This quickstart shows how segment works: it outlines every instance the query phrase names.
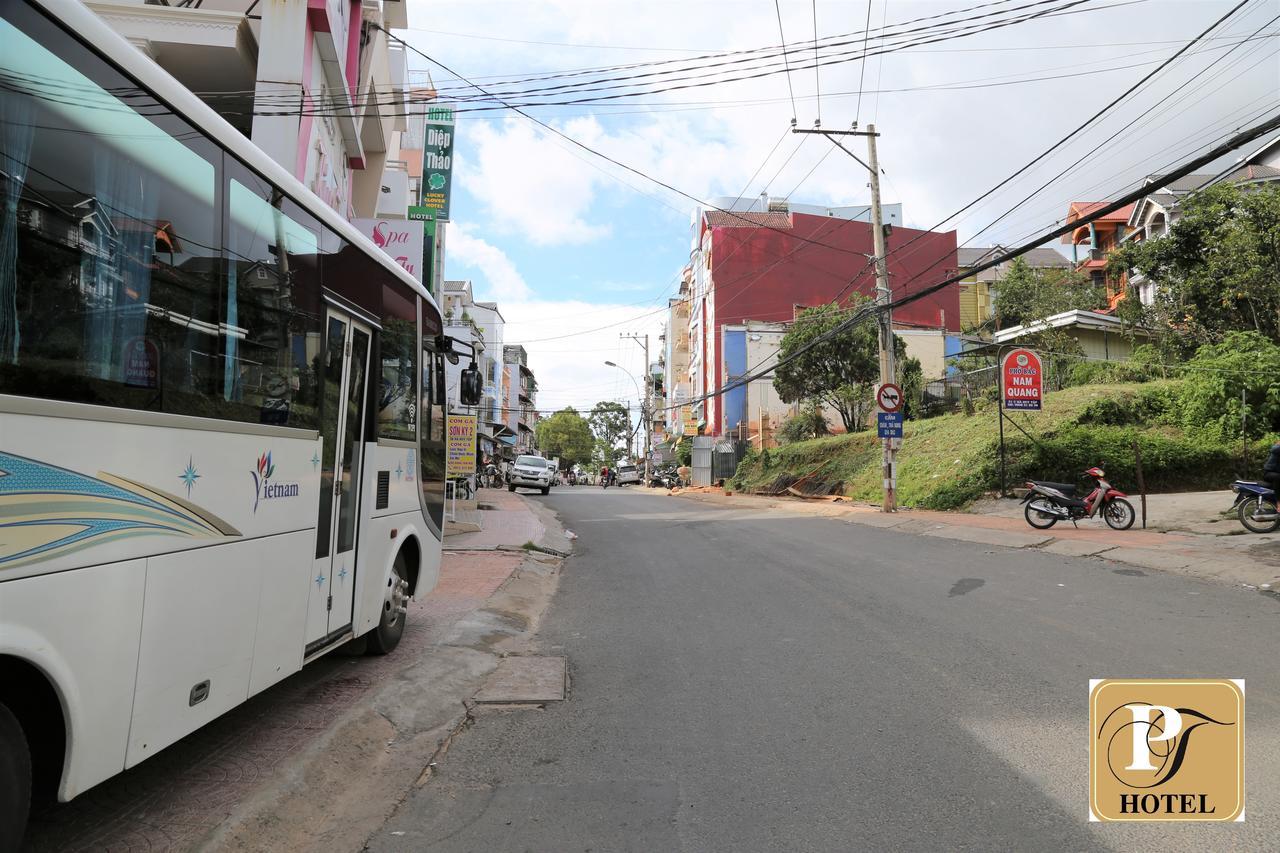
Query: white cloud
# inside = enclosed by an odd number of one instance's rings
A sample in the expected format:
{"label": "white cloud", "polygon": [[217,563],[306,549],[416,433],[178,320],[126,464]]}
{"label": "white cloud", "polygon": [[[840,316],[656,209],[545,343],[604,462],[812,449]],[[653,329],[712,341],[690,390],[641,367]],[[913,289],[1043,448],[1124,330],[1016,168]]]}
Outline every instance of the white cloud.
{"label": "white cloud", "polygon": [[468,227],[459,223],[453,223],[448,226],[446,238],[446,252],[452,262],[480,269],[488,286],[481,289],[485,299],[527,299],[531,293],[531,289],[508,256],[502,250],[480,238],[472,235]]}
{"label": "white cloud", "polygon": [[467,125],[468,144],[475,147],[474,162],[465,163],[459,175],[462,185],[480,201],[492,225],[502,233],[519,235],[538,246],[582,244],[610,234],[608,225],[590,221],[590,211],[599,181],[607,179],[562,147],[568,143],[557,144],[526,120],[511,118],[496,127],[481,122]]}
{"label": "white cloud", "polygon": [[[1020,166],[1154,66],[1129,67],[1099,76],[1068,77],[1077,72],[1161,60],[1227,8],[1222,2],[1165,2],[1154,18],[1146,4],[1047,18],[969,38],[868,61],[865,76],[859,61],[821,68],[821,115],[825,127],[846,127],[856,114],[864,126],[873,117],[882,133],[880,159],[890,176],[884,198],[904,203],[907,223],[929,227]],[[602,4],[596,0],[558,0],[545,4],[492,2],[486,26],[476,26],[473,3],[441,0],[424,26],[502,39],[652,47],[649,51],[586,49],[458,37],[436,37],[428,50],[465,73],[517,78],[524,72],[687,57],[674,49],[733,50],[777,43],[779,26],[769,6],[682,3]],[[774,75],[722,85],[647,94],[635,103],[572,107],[541,116],[584,143],[701,198],[740,191],[794,114],[785,75]],[[477,153],[458,173],[460,182],[478,196],[499,233],[519,234],[539,246],[577,245],[600,239],[627,239],[627,221],[610,221],[619,199],[637,196],[604,171],[684,212],[693,203],[546,135],[521,118],[464,121],[460,145]],[[1137,176],[1157,170],[1199,141],[1208,127],[1274,91],[1274,62],[1264,63],[1210,98],[1177,106],[1172,124],[1150,134],[1135,126],[1127,134],[1139,143],[1110,162],[1095,156],[982,239],[1010,241],[1063,216],[1067,203],[1082,194],[1103,198]],[[803,180],[794,200],[818,203],[866,203],[866,171],[838,151],[808,174],[830,145],[810,137],[768,188],[772,195],[786,195]],[[1188,58],[1104,125],[1053,156],[1051,166],[1060,168],[1184,81],[1230,45]],[[977,206],[957,224],[964,238],[1054,172],[1038,169]],[[810,127],[818,114],[813,71],[791,73],[800,127]],[[859,29],[842,2],[818,3],[818,29],[825,35]],[[789,39],[804,39],[813,25],[810,3],[782,3],[783,23]],[[1012,77],[1044,77],[1037,82],[1006,87],[897,92],[903,88],[981,81],[1003,82]],[[1222,37],[1239,37],[1255,29],[1268,14],[1262,6],[1242,12],[1219,30]],[[945,3],[887,4],[888,23],[956,8]],[[759,193],[801,139],[789,136],[745,194]],[[1262,56],[1259,42],[1244,61],[1215,83],[1226,82]],[[886,2],[872,0],[873,27],[886,12]],[[646,202],[650,215],[688,217]],[[1178,151],[1169,151],[1173,139],[1188,142]],[[463,118],[492,119],[496,114],[480,113]],[[861,155],[863,140],[849,140]]]}
{"label": "white cloud", "polygon": [[[903,202],[907,225],[926,228],[996,184],[1155,66],[1141,66],[1083,78],[1059,75],[1162,59],[1228,8],[1223,2],[1174,2],[1124,6],[1032,22],[970,38],[871,60],[864,70],[855,62],[821,69],[823,127],[847,127],[854,117],[878,125],[885,202]],[[655,358],[660,315],[636,320],[647,308],[623,305],[636,271],[587,265],[581,256],[634,240],[642,218],[675,224],[671,243],[653,248],[678,260],[686,249],[690,201],[554,137],[522,118],[489,112],[460,114],[457,180],[481,205],[469,227],[450,226],[448,260],[479,268],[508,320],[507,340],[526,344],[540,385],[540,407],[636,396],[629,378],[601,362],[613,359],[641,375],[639,347],[618,339],[618,331],[650,332]],[[700,198],[762,191],[817,204],[860,204],[868,201],[867,171],[820,138],[786,134],[793,112],[786,76],[776,75],[719,86],[647,94],[636,103],[536,111],[539,116],[584,144]],[[772,4],[553,0],[540,4],[492,0],[479,20],[473,0],[440,0],[412,23],[437,32],[409,34],[423,50],[485,86],[531,73],[689,56],[669,49],[734,50],[778,43]],[[1011,244],[1063,216],[1069,200],[1104,198],[1139,176],[1160,170],[1207,138],[1274,104],[1274,62],[1252,66],[1270,47],[1258,41],[1238,66],[1233,57],[1193,84],[1197,100],[1175,98],[1151,124],[1133,119],[1224,51],[1188,56],[1153,86],[1040,166],[974,207],[956,223],[962,241],[1119,127],[1127,128],[1118,140],[978,239]],[[526,281],[502,249],[514,237],[538,247],[556,278]],[[798,125],[810,128],[818,114],[813,70],[791,74]],[[857,30],[863,19],[838,2],[817,3],[821,34]],[[537,299],[578,276],[598,279],[596,303]],[[788,40],[804,39],[813,27],[809,2],[782,2],[781,11]],[[1038,76],[1059,78],[1011,86],[899,92],[894,89]],[[887,4],[889,23],[957,7],[924,0]],[[1271,14],[1263,4],[1247,7],[1220,31],[1236,38],[1253,30]],[[492,39],[649,46],[655,50],[581,49]],[[872,0],[873,27],[885,12],[886,0]],[[436,71],[441,90],[466,88]],[[862,157],[866,141],[854,137],[845,142]],[[542,341],[576,331],[580,336]],[[752,177],[772,148],[768,164]]]}
{"label": "white cloud", "polygon": [[[663,344],[658,338],[666,311],[657,311],[655,305],[604,304],[581,301],[534,300],[502,303],[501,309],[508,320],[504,332],[505,343],[521,343],[529,354],[529,363],[538,381],[538,409],[558,409],[569,404],[585,412],[600,400],[619,400],[638,409],[636,383],[627,374],[642,382],[644,373],[643,350],[638,343],[618,337],[620,333],[649,334],[650,359],[657,361]],[[605,360],[616,362],[623,370],[605,365]]]}

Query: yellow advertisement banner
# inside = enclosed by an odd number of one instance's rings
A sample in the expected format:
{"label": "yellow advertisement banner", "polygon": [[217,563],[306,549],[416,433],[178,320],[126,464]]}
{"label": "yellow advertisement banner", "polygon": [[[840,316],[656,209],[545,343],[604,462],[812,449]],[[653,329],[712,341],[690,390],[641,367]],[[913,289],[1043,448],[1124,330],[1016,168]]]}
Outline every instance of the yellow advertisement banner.
{"label": "yellow advertisement banner", "polygon": [[450,413],[447,418],[446,477],[451,478],[468,476],[476,472],[476,449],[477,415]]}

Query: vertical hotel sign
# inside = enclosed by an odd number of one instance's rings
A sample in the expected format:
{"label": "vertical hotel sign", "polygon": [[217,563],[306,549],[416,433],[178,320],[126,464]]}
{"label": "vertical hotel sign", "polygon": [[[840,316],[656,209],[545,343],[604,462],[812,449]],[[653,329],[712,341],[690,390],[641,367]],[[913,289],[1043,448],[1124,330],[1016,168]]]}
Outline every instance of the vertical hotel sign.
{"label": "vertical hotel sign", "polygon": [[450,217],[451,168],[455,129],[453,106],[430,106],[427,111],[426,142],[423,158],[423,206],[433,211],[435,221],[448,221]]}
{"label": "vertical hotel sign", "polygon": [[1043,372],[1040,358],[1030,350],[1020,348],[1011,351],[1004,356],[1001,367],[1001,388],[1002,406],[1005,410],[1038,410],[1042,409],[1043,385]]}
{"label": "vertical hotel sign", "polygon": [[436,225],[434,211],[424,206],[409,206],[407,219],[411,221],[422,221],[424,233],[423,244],[423,274],[421,281],[431,295],[440,301],[440,294],[436,293],[435,287],[436,281],[435,271],[436,265]]}
{"label": "vertical hotel sign", "polygon": [[450,413],[447,417],[446,472],[448,478],[468,476],[476,472],[476,447],[477,415]]}

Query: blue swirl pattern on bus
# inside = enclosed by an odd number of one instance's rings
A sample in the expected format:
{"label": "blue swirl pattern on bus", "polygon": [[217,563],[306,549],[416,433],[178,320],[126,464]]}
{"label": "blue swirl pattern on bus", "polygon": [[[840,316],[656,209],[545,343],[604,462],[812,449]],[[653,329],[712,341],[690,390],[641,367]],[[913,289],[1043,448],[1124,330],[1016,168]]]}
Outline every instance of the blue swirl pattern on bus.
{"label": "blue swirl pattern on bus", "polygon": [[94,477],[21,456],[0,452],[0,566],[12,567],[77,551],[91,546],[140,535],[176,535],[197,538],[218,538],[241,535],[235,528],[205,510],[166,492],[103,471]]}

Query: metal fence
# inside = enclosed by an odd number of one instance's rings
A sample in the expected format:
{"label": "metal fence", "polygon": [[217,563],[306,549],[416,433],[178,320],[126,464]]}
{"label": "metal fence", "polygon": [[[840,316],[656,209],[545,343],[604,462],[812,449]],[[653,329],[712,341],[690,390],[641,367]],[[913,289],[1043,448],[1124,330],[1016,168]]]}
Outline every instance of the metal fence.
{"label": "metal fence", "polygon": [[692,484],[696,486],[709,486],[712,482],[713,457],[716,440],[713,436],[694,436],[692,440]]}
{"label": "metal fence", "polygon": [[731,439],[722,439],[715,444],[712,457],[711,483],[718,483],[722,480],[728,480],[734,476],[738,465],[744,456],[749,446],[749,442]]}

